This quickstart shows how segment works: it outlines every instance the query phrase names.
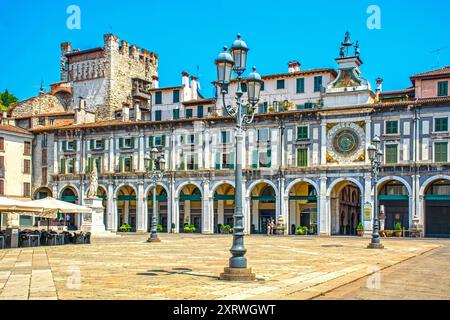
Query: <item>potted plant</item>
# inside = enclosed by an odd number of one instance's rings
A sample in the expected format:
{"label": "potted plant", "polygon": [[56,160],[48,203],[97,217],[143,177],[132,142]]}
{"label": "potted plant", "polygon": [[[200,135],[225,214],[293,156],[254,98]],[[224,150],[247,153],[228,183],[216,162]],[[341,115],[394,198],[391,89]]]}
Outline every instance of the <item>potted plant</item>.
{"label": "potted plant", "polygon": [[224,234],[230,234],[232,229],[233,228],[229,225],[222,225],[220,228],[221,233]]}
{"label": "potted plant", "polygon": [[120,233],[121,232],[130,232],[132,228],[131,225],[127,224],[125,224],[123,225],[119,228]]}
{"label": "potted plant", "polygon": [[402,227],[400,223],[398,221],[395,225],[395,232],[394,230],[395,237],[401,237],[402,235]]}
{"label": "potted plant", "polygon": [[361,237],[364,235],[364,227],[362,223],[359,223],[358,227],[357,225],[357,234],[360,238]]}
{"label": "potted plant", "polygon": [[163,230],[163,226],[162,225],[158,225],[157,227],[157,231],[160,232],[164,231]]}
{"label": "potted plant", "polygon": [[194,233],[196,231],[196,227],[194,225],[190,225],[188,224],[184,226],[184,232],[187,233]]}
{"label": "potted plant", "polygon": [[296,231],[296,235],[303,235],[307,234],[308,230],[308,227],[298,226],[300,227],[297,227]]}

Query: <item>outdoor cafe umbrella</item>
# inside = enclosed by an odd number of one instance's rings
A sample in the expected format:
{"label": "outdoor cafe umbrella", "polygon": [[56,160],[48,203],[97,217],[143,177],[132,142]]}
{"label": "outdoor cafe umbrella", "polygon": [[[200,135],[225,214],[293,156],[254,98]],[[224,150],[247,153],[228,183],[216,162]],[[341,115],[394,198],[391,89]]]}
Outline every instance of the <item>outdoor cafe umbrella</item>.
{"label": "outdoor cafe umbrella", "polygon": [[45,213],[43,208],[39,206],[30,203],[4,197],[0,197],[0,228],[1,226],[1,214],[6,213],[19,213],[25,215],[34,215],[46,217],[50,217],[54,215],[50,212]]}

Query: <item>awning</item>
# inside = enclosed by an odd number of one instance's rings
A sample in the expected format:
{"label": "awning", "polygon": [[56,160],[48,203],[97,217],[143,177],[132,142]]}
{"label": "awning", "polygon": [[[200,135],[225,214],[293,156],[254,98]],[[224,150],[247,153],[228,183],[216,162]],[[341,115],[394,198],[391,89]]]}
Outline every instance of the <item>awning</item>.
{"label": "awning", "polygon": [[68,214],[77,213],[88,214],[92,214],[92,209],[82,206],[77,205],[63,201],[55,199],[49,196],[48,198],[37,200],[26,202],[27,205],[43,208],[45,214],[51,213],[55,215],[59,213],[62,214]]}

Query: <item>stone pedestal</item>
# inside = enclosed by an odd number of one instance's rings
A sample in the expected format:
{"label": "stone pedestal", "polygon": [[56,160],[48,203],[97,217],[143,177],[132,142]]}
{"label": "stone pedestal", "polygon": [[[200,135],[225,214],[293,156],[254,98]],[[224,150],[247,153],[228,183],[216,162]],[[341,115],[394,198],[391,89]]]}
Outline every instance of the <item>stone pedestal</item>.
{"label": "stone pedestal", "polygon": [[257,276],[253,273],[251,268],[240,269],[238,268],[224,268],[224,273],[220,274],[220,280],[231,281],[239,281],[244,282],[255,281]]}
{"label": "stone pedestal", "polygon": [[370,243],[367,248],[370,249],[384,249],[384,246],[381,244],[376,244]]}
{"label": "stone pedestal", "polygon": [[85,199],[85,206],[92,209],[92,214],[82,214],[82,218],[81,231],[86,232],[90,232],[94,235],[99,234],[104,234],[108,233],[106,230],[104,223],[104,208],[102,204],[102,199],[98,198],[94,198],[90,199]]}

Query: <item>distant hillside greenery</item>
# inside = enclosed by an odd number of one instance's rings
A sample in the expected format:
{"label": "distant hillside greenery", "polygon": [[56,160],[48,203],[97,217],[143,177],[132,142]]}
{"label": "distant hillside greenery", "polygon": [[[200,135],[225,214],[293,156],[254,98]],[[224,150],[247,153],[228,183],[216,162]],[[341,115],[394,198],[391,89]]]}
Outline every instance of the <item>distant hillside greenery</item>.
{"label": "distant hillside greenery", "polygon": [[18,98],[12,94],[9,93],[7,89],[4,89],[6,90],[2,93],[0,93],[0,110],[7,110],[10,105],[17,102],[18,100]]}

